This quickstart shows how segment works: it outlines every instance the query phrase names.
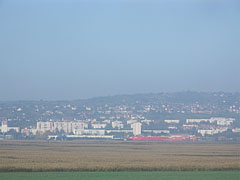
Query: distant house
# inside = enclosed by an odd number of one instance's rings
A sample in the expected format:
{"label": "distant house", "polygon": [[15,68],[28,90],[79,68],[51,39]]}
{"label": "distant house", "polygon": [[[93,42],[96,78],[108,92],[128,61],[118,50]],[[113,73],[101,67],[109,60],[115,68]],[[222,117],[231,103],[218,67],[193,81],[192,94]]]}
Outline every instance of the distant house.
{"label": "distant house", "polygon": [[169,123],[170,124],[174,123],[177,124],[181,121],[179,120],[164,120],[165,123]]}
{"label": "distant house", "polygon": [[20,128],[18,127],[10,127],[8,126],[8,122],[7,121],[3,121],[2,124],[2,126],[0,126],[0,131],[3,133],[5,133],[11,130],[15,130],[17,132],[21,131],[20,130]]}

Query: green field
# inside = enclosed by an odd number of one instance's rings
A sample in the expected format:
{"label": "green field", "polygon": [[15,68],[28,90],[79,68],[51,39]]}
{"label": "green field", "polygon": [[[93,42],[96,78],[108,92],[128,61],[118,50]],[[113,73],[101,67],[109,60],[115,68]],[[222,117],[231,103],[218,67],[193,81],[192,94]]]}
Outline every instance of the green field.
{"label": "green field", "polygon": [[38,180],[154,180],[158,179],[163,180],[240,180],[240,171],[199,171],[197,172],[32,172],[4,173],[0,173],[0,179],[3,180],[33,180],[31,179]]}

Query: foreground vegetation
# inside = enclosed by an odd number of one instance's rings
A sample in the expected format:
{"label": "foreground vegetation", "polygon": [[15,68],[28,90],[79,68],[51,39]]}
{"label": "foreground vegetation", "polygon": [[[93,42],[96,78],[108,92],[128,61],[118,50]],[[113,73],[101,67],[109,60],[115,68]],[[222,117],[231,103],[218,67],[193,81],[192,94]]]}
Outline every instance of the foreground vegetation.
{"label": "foreground vegetation", "polygon": [[223,171],[230,170],[240,170],[239,161],[239,144],[191,144],[187,143],[183,144],[171,143],[157,143],[135,142],[98,141],[87,141],[83,140],[81,141],[51,142],[43,141],[0,141],[0,172],[15,172],[26,171],[30,172],[39,171],[120,171],[186,171],[219,170]]}
{"label": "foreground vegetation", "polygon": [[235,171],[216,171],[212,172],[206,171],[200,172],[60,172],[28,173],[0,173],[0,179],[9,180],[16,180],[21,179],[28,180],[32,179],[37,180],[89,180],[113,180],[111,179],[118,180],[154,180],[158,179],[165,180],[224,180],[228,179],[233,180],[239,180],[240,176],[239,172]]}

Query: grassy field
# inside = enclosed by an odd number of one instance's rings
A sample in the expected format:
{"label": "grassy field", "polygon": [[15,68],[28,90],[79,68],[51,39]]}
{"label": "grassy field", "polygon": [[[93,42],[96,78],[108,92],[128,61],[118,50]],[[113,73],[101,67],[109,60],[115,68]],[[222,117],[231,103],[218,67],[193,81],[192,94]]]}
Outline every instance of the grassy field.
{"label": "grassy field", "polygon": [[187,143],[183,144],[169,143],[157,143],[135,142],[96,141],[83,141],[50,142],[44,141],[0,141],[0,172],[41,171],[126,171],[180,171],[219,170],[223,171],[236,170],[236,171],[240,170],[239,161],[239,144],[193,144]]}
{"label": "grassy field", "polygon": [[154,180],[158,179],[163,180],[228,180],[226,179],[233,180],[239,180],[240,176],[239,172],[235,171],[209,171],[202,171],[200,172],[49,172],[35,173],[37,172],[26,173],[22,172],[18,173],[0,173],[0,179],[9,180],[20,180],[18,179],[27,180],[33,180],[31,179],[38,180]]}

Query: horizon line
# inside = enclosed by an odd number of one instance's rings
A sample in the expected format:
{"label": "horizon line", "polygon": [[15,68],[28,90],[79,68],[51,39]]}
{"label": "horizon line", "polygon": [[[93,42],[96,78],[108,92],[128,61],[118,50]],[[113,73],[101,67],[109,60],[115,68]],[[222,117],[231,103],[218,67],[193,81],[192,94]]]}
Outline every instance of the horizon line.
{"label": "horizon line", "polygon": [[185,90],[183,91],[178,91],[168,92],[164,91],[160,92],[154,92],[138,93],[120,94],[109,95],[97,96],[88,97],[84,98],[66,99],[42,99],[44,98],[36,99],[24,99],[6,100],[1,100],[0,98],[0,102],[8,102],[25,101],[74,101],[85,100],[89,100],[97,98],[102,98],[118,96],[128,96],[141,95],[158,94],[162,94],[166,93],[166,94],[183,93],[211,93],[221,93],[236,94],[240,93],[240,91],[197,91],[189,90]]}

